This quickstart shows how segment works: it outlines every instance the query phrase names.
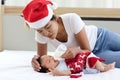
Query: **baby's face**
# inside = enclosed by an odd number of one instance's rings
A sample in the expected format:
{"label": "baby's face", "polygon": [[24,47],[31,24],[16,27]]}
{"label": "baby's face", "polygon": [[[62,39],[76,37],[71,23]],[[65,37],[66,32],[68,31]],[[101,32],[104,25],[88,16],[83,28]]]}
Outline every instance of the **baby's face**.
{"label": "baby's face", "polygon": [[56,67],[58,60],[55,60],[53,56],[45,55],[44,54],[41,58],[41,66],[43,66],[49,69],[52,69]]}

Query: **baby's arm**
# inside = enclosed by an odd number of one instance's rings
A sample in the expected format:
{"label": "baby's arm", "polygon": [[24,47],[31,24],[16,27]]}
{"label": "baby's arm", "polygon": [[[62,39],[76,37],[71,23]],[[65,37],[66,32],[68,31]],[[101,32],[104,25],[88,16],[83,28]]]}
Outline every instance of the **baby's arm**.
{"label": "baby's arm", "polygon": [[70,70],[65,70],[61,71],[55,68],[56,69],[48,69],[50,70],[50,74],[52,74],[54,76],[68,76],[72,73],[71,72]]}

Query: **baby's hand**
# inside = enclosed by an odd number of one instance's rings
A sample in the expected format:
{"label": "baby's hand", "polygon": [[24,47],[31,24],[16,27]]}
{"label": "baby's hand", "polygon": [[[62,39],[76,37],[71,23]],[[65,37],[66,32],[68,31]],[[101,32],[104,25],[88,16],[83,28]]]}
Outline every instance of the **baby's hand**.
{"label": "baby's hand", "polygon": [[52,72],[49,73],[54,76],[68,76],[72,73],[71,72],[70,70],[65,70],[61,71],[55,68],[56,69],[48,69]]}
{"label": "baby's hand", "polygon": [[56,76],[61,76],[61,71],[57,70],[59,69],[53,68],[55,69],[49,69],[51,75]]}

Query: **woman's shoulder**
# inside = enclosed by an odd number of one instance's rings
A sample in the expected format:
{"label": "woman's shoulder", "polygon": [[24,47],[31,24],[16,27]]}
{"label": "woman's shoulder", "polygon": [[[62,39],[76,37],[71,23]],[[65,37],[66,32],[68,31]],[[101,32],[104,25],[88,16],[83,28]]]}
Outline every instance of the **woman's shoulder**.
{"label": "woman's shoulder", "polygon": [[60,15],[61,18],[64,22],[68,22],[68,24],[75,23],[77,20],[77,22],[80,21],[81,23],[81,19],[79,15],[75,13],[68,13]]}

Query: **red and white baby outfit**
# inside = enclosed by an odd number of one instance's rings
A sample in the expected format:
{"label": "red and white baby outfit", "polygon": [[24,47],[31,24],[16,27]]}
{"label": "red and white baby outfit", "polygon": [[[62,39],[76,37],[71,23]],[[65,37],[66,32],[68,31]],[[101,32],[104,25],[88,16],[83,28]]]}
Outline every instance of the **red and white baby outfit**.
{"label": "red and white baby outfit", "polygon": [[[69,77],[74,78],[76,78],[82,76],[82,72],[83,68],[87,68],[85,67],[90,68],[92,68],[96,63],[98,59],[100,62],[104,62],[105,60],[101,58],[95,56],[93,53],[89,52],[80,52],[82,53],[78,53],[75,58],[71,59],[65,59],[65,61],[71,72],[71,76]],[[79,73],[79,75],[76,75],[74,74]]]}

